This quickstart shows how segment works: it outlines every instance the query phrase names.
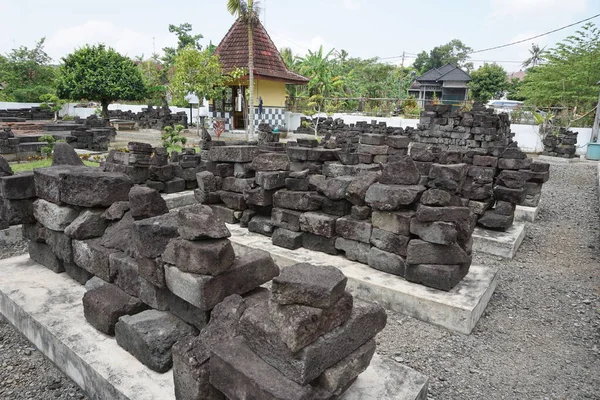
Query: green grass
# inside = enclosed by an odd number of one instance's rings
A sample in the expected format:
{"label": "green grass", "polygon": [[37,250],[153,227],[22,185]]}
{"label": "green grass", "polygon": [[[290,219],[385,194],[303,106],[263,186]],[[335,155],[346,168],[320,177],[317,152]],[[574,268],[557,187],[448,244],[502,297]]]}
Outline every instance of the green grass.
{"label": "green grass", "polygon": [[[43,160],[39,160],[28,162],[15,163],[11,163],[10,165],[14,173],[19,172],[30,171],[36,168],[51,167],[52,159],[45,159]],[[84,161],[85,165],[93,167],[97,167],[100,165],[97,163],[88,161]]]}

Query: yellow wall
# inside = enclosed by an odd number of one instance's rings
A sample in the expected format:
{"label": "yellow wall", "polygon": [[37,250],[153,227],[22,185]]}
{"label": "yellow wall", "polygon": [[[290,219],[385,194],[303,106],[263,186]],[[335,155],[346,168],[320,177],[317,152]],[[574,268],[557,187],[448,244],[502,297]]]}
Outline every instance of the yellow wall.
{"label": "yellow wall", "polygon": [[286,91],[284,82],[261,80],[263,79],[255,79],[254,83],[255,87],[255,105],[258,106],[258,98],[262,96],[264,107],[285,107]]}

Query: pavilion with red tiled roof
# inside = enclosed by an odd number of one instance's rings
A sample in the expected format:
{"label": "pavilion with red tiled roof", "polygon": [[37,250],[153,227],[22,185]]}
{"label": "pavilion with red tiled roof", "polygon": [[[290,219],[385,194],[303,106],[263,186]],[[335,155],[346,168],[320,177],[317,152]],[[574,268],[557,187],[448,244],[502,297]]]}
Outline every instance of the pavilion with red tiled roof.
{"label": "pavilion with red tiled roof", "polygon": [[[302,85],[309,83],[308,78],[288,70],[277,48],[261,23],[257,22],[253,28],[254,93],[254,102],[256,107],[255,124],[262,122],[267,122],[273,127],[277,126],[282,127],[284,123],[286,95],[285,84]],[[247,25],[238,19],[232,26],[215,50],[215,54],[219,56],[225,74],[231,73],[236,67],[248,70],[248,32]],[[222,102],[214,105],[215,110],[219,115],[229,120],[229,128],[240,129],[245,129],[244,103],[246,96],[248,77],[242,78],[241,91],[239,81],[231,84]],[[258,106],[262,100],[262,107]]]}

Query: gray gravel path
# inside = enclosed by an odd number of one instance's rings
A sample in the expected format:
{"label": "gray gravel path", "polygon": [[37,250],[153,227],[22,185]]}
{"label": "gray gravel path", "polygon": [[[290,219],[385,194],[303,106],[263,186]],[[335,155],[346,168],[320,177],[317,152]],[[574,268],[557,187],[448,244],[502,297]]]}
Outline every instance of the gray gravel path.
{"label": "gray gravel path", "polygon": [[[477,256],[474,262],[499,267],[499,284],[484,315],[471,335],[456,334],[400,314],[389,312],[388,327],[378,336],[378,352],[430,376],[430,399],[478,399],[532,399],[600,399],[600,256],[598,194],[595,165],[552,165],[551,180],[545,185],[539,221],[528,226],[527,235],[515,259],[510,262],[493,257]],[[85,399],[83,393],[0,317],[0,399]],[[21,252],[24,246],[0,250],[0,257],[5,258]]]}

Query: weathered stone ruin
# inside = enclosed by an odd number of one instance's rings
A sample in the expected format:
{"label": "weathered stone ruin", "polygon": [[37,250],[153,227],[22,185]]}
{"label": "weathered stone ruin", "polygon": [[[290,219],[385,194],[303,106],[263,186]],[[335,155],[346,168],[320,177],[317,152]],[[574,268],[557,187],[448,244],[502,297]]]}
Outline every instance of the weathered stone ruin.
{"label": "weathered stone ruin", "polygon": [[49,109],[44,109],[40,107],[34,107],[36,106],[28,108],[12,109],[5,110],[5,109],[0,110],[0,122],[23,122],[27,120],[50,120],[54,118],[54,113]]}
{"label": "weathered stone ruin", "polygon": [[183,125],[187,130],[188,126],[188,116],[186,112],[182,111],[173,114],[168,107],[154,107],[149,104],[147,108],[143,108],[141,112],[126,111],[118,110],[109,110],[109,118],[114,119],[132,121],[137,123],[138,128],[145,129],[154,129],[161,130],[168,126]]}
{"label": "weathered stone ruin", "polygon": [[33,211],[33,203],[35,199],[35,188],[33,182],[33,173],[29,172],[14,174],[6,159],[0,156],[0,229],[5,229],[12,225],[19,225],[25,223],[32,222],[34,218]]}
{"label": "weathered stone ruin", "polygon": [[551,133],[545,136],[543,140],[544,150],[541,154],[548,156],[567,158],[574,158],[575,156],[577,139],[578,133],[561,127],[556,134]]}

